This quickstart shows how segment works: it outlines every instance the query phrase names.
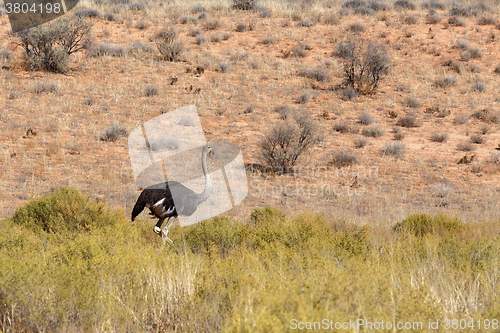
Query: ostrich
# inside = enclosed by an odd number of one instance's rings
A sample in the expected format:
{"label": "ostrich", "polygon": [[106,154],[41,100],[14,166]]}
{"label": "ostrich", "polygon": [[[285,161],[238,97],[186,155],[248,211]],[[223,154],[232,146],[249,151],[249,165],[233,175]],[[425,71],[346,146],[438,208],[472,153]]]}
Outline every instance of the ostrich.
{"label": "ostrich", "polygon": [[[205,178],[205,189],[200,195],[176,181],[170,181],[153,185],[144,189],[137,200],[132,212],[132,221],[147,207],[151,210],[150,214],[155,216],[159,219],[152,231],[157,234],[170,243],[173,243],[167,236],[169,230],[173,223],[170,219],[179,215],[190,216],[197,210],[198,206],[209,198],[213,191],[212,181],[207,170],[207,155],[212,152],[210,146],[204,146],[202,153],[201,162],[203,171]],[[167,216],[168,219],[164,229],[160,229]],[[173,191],[176,195],[175,205],[172,195]]]}

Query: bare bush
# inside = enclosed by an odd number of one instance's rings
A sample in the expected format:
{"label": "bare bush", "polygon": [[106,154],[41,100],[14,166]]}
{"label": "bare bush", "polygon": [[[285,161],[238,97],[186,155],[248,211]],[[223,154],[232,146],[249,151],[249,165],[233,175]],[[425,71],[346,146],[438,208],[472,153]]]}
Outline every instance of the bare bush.
{"label": "bare bush", "polygon": [[418,16],[416,15],[408,15],[403,18],[403,22],[408,25],[413,25],[417,23],[418,21]]}
{"label": "bare bush", "polygon": [[150,25],[150,23],[146,21],[142,20],[141,20],[136,23],[135,27],[140,30],[144,30],[148,28]]}
{"label": "bare bush", "polygon": [[293,167],[296,163],[298,158],[312,146],[322,140],[318,126],[314,121],[309,113],[303,111],[294,113],[293,117],[280,121],[273,126],[265,137],[260,143],[262,156],[267,163],[276,169],[280,168],[283,173],[287,173],[291,172]]}
{"label": "bare bush", "polygon": [[475,73],[480,73],[482,71],[482,67],[479,64],[475,63],[471,63],[469,66],[469,68],[470,72]]}
{"label": "bare bush", "polygon": [[325,16],[323,20],[324,24],[329,25],[337,25],[339,22],[339,20],[337,16],[332,14],[329,14]]}
{"label": "bare bush", "polygon": [[444,77],[440,77],[435,80],[434,84],[436,87],[445,88],[451,87],[457,85],[457,80],[452,76],[442,76]]}
{"label": "bare bush", "polygon": [[342,4],[342,8],[350,9],[354,9],[365,6],[366,5],[365,1],[361,0],[347,0]]}
{"label": "bare bush", "polygon": [[468,40],[464,38],[458,38],[457,41],[457,47],[461,49],[467,49],[469,45],[469,40]]}
{"label": "bare bush", "polygon": [[221,28],[221,24],[219,20],[217,19],[213,19],[215,20],[207,21],[204,26],[205,29],[210,31],[212,30],[216,30],[220,28]]}
{"label": "bare bush", "polygon": [[486,85],[482,82],[475,82],[471,87],[472,90],[478,92],[482,93],[486,91]]}
{"label": "bare bush", "polygon": [[471,135],[469,139],[471,143],[478,144],[483,144],[485,141],[484,135],[480,133],[475,133]]}
{"label": "bare bush", "polygon": [[66,73],[69,69],[69,55],[84,50],[90,36],[91,23],[81,19],[73,20],[66,18],[62,19],[30,29],[24,30],[19,34],[21,42],[17,44],[24,49],[27,60],[32,70],[44,70],[61,73]]}
{"label": "bare bush", "polygon": [[244,32],[248,30],[248,24],[245,22],[238,22],[235,28],[236,33],[237,32]]}
{"label": "bare bush", "polygon": [[462,63],[454,59],[450,58],[451,59],[448,59],[443,62],[443,66],[445,66],[449,67],[453,70],[458,73],[462,73],[463,69],[463,67]]}
{"label": "bare bush", "polygon": [[453,26],[460,26],[462,27],[466,25],[466,23],[464,19],[462,17],[452,16],[453,17],[449,17],[448,21],[448,25],[449,24]]}
{"label": "bare bush", "polygon": [[317,67],[313,69],[302,68],[298,71],[298,75],[303,77],[307,77],[308,78],[313,79],[319,82],[328,81],[330,80],[330,76],[328,72],[325,68],[321,67]]}
{"label": "bare bush", "polygon": [[296,109],[291,107],[287,105],[278,105],[273,108],[273,111],[279,114],[279,117],[284,120],[297,111]]}
{"label": "bare bush", "polygon": [[443,143],[443,142],[447,141],[448,137],[448,134],[446,133],[440,132],[436,132],[431,135],[430,140],[433,142]]}
{"label": "bare bush", "polygon": [[145,3],[138,2],[135,2],[128,5],[128,7],[130,10],[139,11],[145,11],[149,8],[148,7]]}
{"label": "bare bush", "polygon": [[149,97],[153,96],[158,95],[159,91],[157,87],[152,85],[146,85],[143,89],[143,95],[147,97]]}
{"label": "bare bush", "polygon": [[91,46],[90,51],[91,56],[96,57],[104,56],[121,57],[125,55],[125,49],[121,46],[112,43],[104,42],[105,43],[100,43],[94,44]]}
{"label": "bare bush", "polygon": [[205,7],[200,3],[193,5],[190,10],[191,13],[194,14],[198,14],[206,11]]}
{"label": "bare bush", "polygon": [[394,8],[397,9],[408,9],[413,10],[415,9],[415,5],[411,1],[407,0],[396,0],[394,3]]}
{"label": "bare bush", "polygon": [[232,69],[231,64],[228,62],[222,62],[220,63],[219,64],[217,69],[216,67],[216,71],[218,71],[222,73],[229,73]]}
{"label": "bare bush", "polygon": [[348,166],[350,166],[357,163],[358,159],[358,158],[354,155],[345,150],[341,150],[341,151],[333,153],[331,156],[331,162],[330,160],[331,165],[332,165],[340,169],[340,168]]}
{"label": "bare bush", "polygon": [[30,91],[37,94],[44,93],[50,93],[57,92],[59,89],[59,85],[57,82],[37,81],[30,87]]}
{"label": "bare bush", "polygon": [[457,149],[460,151],[472,151],[474,148],[471,142],[469,141],[462,141],[457,144]]}
{"label": "bare bush", "polygon": [[300,23],[299,22],[298,26],[305,27],[310,27],[314,26],[315,22],[311,19],[309,18],[305,18],[303,19],[302,19]]}
{"label": "bare bush", "polygon": [[264,38],[261,43],[265,45],[275,44],[277,42],[277,38],[273,36],[268,36]]}
{"label": "bare bush", "polygon": [[469,119],[469,116],[465,115],[458,115],[453,119],[453,123],[456,125],[462,125],[466,123]]}
{"label": "bare bush", "polygon": [[449,13],[450,16],[474,17],[475,17],[484,12],[491,12],[491,9],[486,5],[482,2],[474,3],[468,6],[463,6],[462,4],[455,2],[450,10]]}
{"label": "bare bush", "polygon": [[426,15],[426,23],[429,24],[435,24],[439,23],[442,19],[441,15],[434,9],[431,8]]}
{"label": "bare bush", "polygon": [[486,124],[481,124],[480,128],[480,132],[481,134],[486,135],[491,129],[491,127]]}
{"label": "bare bush", "polygon": [[311,98],[311,94],[306,92],[305,92],[298,95],[294,98],[294,102],[298,104],[306,104]]}
{"label": "bare bush", "polygon": [[341,90],[341,98],[346,101],[351,100],[359,96],[357,92],[354,88],[350,87],[345,87],[345,88]]}
{"label": "bare bush", "polygon": [[419,127],[420,125],[419,121],[417,120],[415,116],[411,114],[408,114],[404,116],[399,118],[398,117],[397,125],[408,128]]}
{"label": "bare bush", "polygon": [[411,97],[407,97],[404,101],[404,105],[407,107],[412,108],[418,108],[422,105],[417,97],[409,96]]}
{"label": "bare bush", "polygon": [[334,131],[342,133],[354,133],[354,127],[348,121],[344,120],[339,120],[334,123],[332,128],[333,128]]}
{"label": "bare bush", "polygon": [[117,141],[120,137],[125,136],[127,136],[127,133],[126,128],[120,125],[114,125],[110,127],[100,136],[100,140],[103,141],[109,142],[113,142]]}
{"label": "bare bush", "polygon": [[498,21],[494,16],[490,15],[484,15],[480,17],[479,18],[477,22],[478,25],[496,25]]}
{"label": "bare bush", "polygon": [[364,112],[358,116],[358,122],[364,125],[369,125],[375,122],[374,118],[371,115],[371,114]]}
{"label": "bare bush", "polygon": [[500,74],[500,64],[497,64],[497,65],[494,69],[493,71],[495,72],[493,73]]}
{"label": "bare bush", "polygon": [[378,2],[377,0],[373,0],[369,2],[368,7],[369,8],[376,12],[379,11],[386,11],[387,9],[387,5],[381,2]]}
{"label": "bare bush", "polygon": [[394,141],[385,144],[382,149],[382,154],[392,156],[398,158],[404,157],[403,156],[406,150],[406,148],[404,144],[398,141]]}
{"label": "bare bush", "polygon": [[257,2],[256,0],[233,0],[233,8],[239,10],[253,10]]}
{"label": "bare bush", "polygon": [[395,139],[393,140],[399,141],[403,140],[405,138],[405,134],[403,132],[397,131],[399,132],[395,132],[393,138]]}
{"label": "bare bush", "polygon": [[195,23],[199,20],[196,17],[192,16],[182,16],[180,20],[181,24]]}
{"label": "bare bush", "polygon": [[375,13],[375,11],[371,8],[364,6],[363,7],[357,8],[354,10],[355,14],[362,15],[371,15]]}
{"label": "bare bush", "polygon": [[371,94],[375,93],[381,81],[388,73],[391,60],[387,53],[386,48],[381,44],[370,41],[366,42],[355,38],[345,40],[337,44],[336,49],[334,54],[342,59],[344,72],[344,86],[354,88],[358,93],[365,94]]}
{"label": "bare bush", "polygon": [[475,46],[471,46],[468,48],[463,52],[462,53],[462,60],[467,61],[471,59],[477,59],[482,57],[483,56],[483,52],[477,47]]}
{"label": "bare bush", "polygon": [[311,48],[307,43],[303,42],[300,42],[294,46],[291,51],[291,55],[297,57],[302,57],[302,58],[307,56],[307,50],[310,50]]}
{"label": "bare bush", "polygon": [[500,114],[497,112],[487,109],[481,109],[483,110],[475,111],[472,115],[472,116],[487,123],[492,123],[499,124],[500,122]]}
{"label": "bare bush", "polygon": [[354,144],[355,148],[359,149],[365,147],[368,143],[368,139],[364,137],[359,137],[354,139]]}
{"label": "bare bush", "polygon": [[154,52],[154,49],[149,45],[142,41],[133,41],[127,48],[126,53],[136,56],[138,56],[142,54],[150,54]]}
{"label": "bare bush", "polygon": [[493,152],[490,156],[490,162],[493,163],[500,163],[500,153],[496,152]]}
{"label": "bare bush", "polygon": [[431,0],[429,1],[424,2],[421,4],[421,8],[426,9],[437,9],[441,10],[445,8],[445,6],[442,2],[435,0]]}
{"label": "bare bush", "polygon": [[203,34],[198,34],[197,36],[196,34],[195,43],[199,45],[200,45],[204,44],[207,40],[206,36]]}
{"label": "bare bush", "polygon": [[184,46],[182,42],[177,41],[178,33],[174,26],[166,26],[155,34],[155,42],[158,50],[165,60],[171,62],[175,61],[179,61],[181,55],[184,50]]}
{"label": "bare bush", "polygon": [[363,136],[377,138],[382,136],[385,134],[385,130],[381,127],[375,124],[371,124],[370,126],[363,128],[362,133]]}
{"label": "bare bush", "polygon": [[347,29],[352,32],[356,33],[360,33],[365,31],[366,29],[363,23],[358,21],[359,22],[354,22],[350,24],[349,25]]}
{"label": "bare bush", "polygon": [[97,10],[93,9],[79,9],[74,12],[74,15],[79,18],[86,18],[84,17],[91,18],[101,18],[101,15]]}

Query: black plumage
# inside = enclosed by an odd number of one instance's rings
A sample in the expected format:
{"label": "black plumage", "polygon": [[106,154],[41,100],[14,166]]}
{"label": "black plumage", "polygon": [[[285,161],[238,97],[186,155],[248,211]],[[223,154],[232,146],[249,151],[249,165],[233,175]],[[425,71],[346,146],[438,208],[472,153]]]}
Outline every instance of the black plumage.
{"label": "black plumage", "polygon": [[[166,240],[170,242],[172,241],[166,236],[171,226],[170,219],[179,215],[190,216],[194,214],[200,204],[207,200],[212,193],[213,189],[211,179],[206,166],[207,155],[211,152],[210,146],[204,146],[202,153],[201,162],[203,171],[205,178],[205,189],[200,195],[180,183],[176,181],[170,181],[153,185],[148,187],[142,191],[133,209],[131,217],[132,221],[147,207],[151,210],[150,214],[155,216],[159,219],[154,228],[154,232],[160,235]],[[160,230],[165,218],[168,218],[167,223],[164,230]]]}
{"label": "black plumage", "polygon": [[[196,210],[198,206],[198,200],[199,194],[198,194],[176,181],[170,181],[161,183],[150,186],[143,190],[136,202],[132,212],[132,222],[146,207],[149,208],[161,200],[165,199],[162,204],[166,210],[173,208],[173,212],[169,214],[165,217],[177,217],[178,215],[191,216]],[[171,191],[175,192],[179,207],[175,206]],[[151,213],[155,216],[154,212]]]}

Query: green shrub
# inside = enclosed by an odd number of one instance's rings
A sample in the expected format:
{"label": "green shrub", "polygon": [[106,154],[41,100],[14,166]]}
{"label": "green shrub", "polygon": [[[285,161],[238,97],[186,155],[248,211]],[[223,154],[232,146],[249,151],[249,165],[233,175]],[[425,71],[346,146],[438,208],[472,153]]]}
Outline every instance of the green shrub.
{"label": "green shrub", "polygon": [[271,223],[276,223],[281,224],[285,222],[285,215],[280,211],[271,207],[267,207],[263,209],[256,209],[252,212],[250,216],[250,220],[253,224],[257,226],[264,225]]}
{"label": "green shrub", "polygon": [[[337,237],[343,238],[343,233],[335,234],[326,224],[323,218],[315,215],[301,215],[293,219],[288,220],[282,212],[270,207],[262,209],[255,209],[250,215],[250,223],[246,224],[236,222],[224,217],[217,217],[194,226],[180,230],[174,229],[172,236],[179,253],[185,246],[194,253],[210,254],[213,250],[223,256],[239,251],[244,248],[258,250],[279,248],[292,249],[292,252],[303,248],[310,242],[317,244],[326,244],[330,247],[335,246]],[[339,248],[350,246],[339,240]]]}
{"label": "green shrub", "polygon": [[[201,222],[200,224],[185,229],[181,233],[187,247],[194,253],[208,253],[212,247],[218,248],[219,253],[224,255],[230,251],[241,246],[249,234],[249,231],[244,224],[232,221],[226,217],[215,217],[215,218]],[[176,249],[181,253],[182,246]],[[183,246],[182,242],[176,242],[175,245],[180,244]]]}
{"label": "green shrub", "polygon": [[368,231],[368,228],[362,227],[357,230],[353,231],[348,230],[344,232],[336,233],[334,245],[335,243],[336,251],[338,256],[348,258],[356,256],[365,256],[370,248],[370,243]]}
{"label": "green shrub", "polygon": [[89,231],[98,228],[115,225],[119,220],[104,202],[98,202],[92,199],[87,195],[82,193],[78,190],[67,187],[60,187],[53,194],[46,196],[30,200],[26,205],[19,207],[11,219],[15,223],[36,231],[42,230],[49,233],[55,233]]}
{"label": "green shrub", "polygon": [[414,214],[397,223],[393,229],[399,232],[407,232],[418,237],[422,237],[429,234],[433,235],[437,234],[442,235],[459,233],[465,228],[464,224],[457,218],[452,218],[445,214],[439,213],[434,217],[427,214]]}
{"label": "green shrub", "polygon": [[499,241],[490,242],[480,238],[475,240],[465,239],[458,239],[449,237],[440,241],[438,248],[438,253],[440,257],[447,261],[451,266],[465,274],[469,272],[476,272],[475,276],[477,276],[477,272],[491,267],[499,251]]}
{"label": "green shrub", "polygon": [[[30,230],[29,224],[16,224],[10,219],[0,220],[0,332],[7,332],[251,332],[284,332],[293,330],[291,317],[301,321],[320,322],[326,317],[335,322],[349,322],[354,310],[361,317],[373,322],[382,317],[394,321],[419,321],[424,323],[452,316],[469,321],[484,318],[498,318],[500,311],[500,287],[498,283],[500,244],[498,240],[498,223],[470,225],[466,233],[454,237],[427,237],[416,241],[381,230],[375,232],[365,227],[358,227],[344,220],[328,223],[320,216],[306,213],[288,218],[278,210],[268,207],[252,211],[249,224],[219,217],[187,228],[175,228],[171,231],[174,245],[166,244],[151,230],[153,223],[128,223],[121,213],[111,215],[118,222],[111,228],[96,228],[90,232],[54,235]],[[57,201],[54,207],[78,206],[86,197],[71,201],[73,191],[60,191],[60,195],[51,194],[42,198],[49,202]],[[424,219],[447,225],[455,219],[440,214]],[[97,205],[94,201],[88,200],[87,206]],[[455,304],[451,309],[442,304]]]}

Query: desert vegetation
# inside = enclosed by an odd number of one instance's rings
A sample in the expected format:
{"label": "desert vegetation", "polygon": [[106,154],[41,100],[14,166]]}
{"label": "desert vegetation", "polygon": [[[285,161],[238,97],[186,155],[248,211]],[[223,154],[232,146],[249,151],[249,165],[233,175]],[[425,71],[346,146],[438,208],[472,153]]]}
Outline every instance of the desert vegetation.
{"label": "desert vegetation", "polygon": [[[355,226],[342,219],[325,220],[322,216],[304,213],[291,218],[271,207],[254,210],[245,221],[218,217],[188,228],[176,228],[171,232],[174,246],[167,246],[151,232],[151,225],[141,222],[133,225],[120,213],[74,189],[66,187],[22,205],[13,216],[0,221],[0,326],[3,331],[102,331],[205,332],[251,330],[259,332],[290,331],[292,318],[301,321],[321,321],[325,316],[334,322],[348,320],[353,315],[373,321],[383,317],[392,322],[422,322],[425,326],[429,320],[452,318],[474,320],[499,317],[498,260],[500,249],[498,224],[468,224],[444,214],[414,214],[398,222],[393,228],[376,231],[366,226]],[[349,308],[360,307],[353,314]]]}
{"label": "desert vegetation", "polygon": [[[202,1],[82,0],[67,16],[22,34],[12,33],[5,10],[0,7],[0,219],[0,331],[49,332],[288,331],[292,317],[302,320],[363,318],[367,320],[419,320],[457,318],[467,321],[498,317],[498,223],[500,216],[500,101],[499,4],[492,0],[481,2],[449,2],[434,0],[259,1],[247,0]],[[127,221],[139,192],[130,163],[127,136],[153,118],[190,104],[196,105],[206,142],[228,141],[240,146],[248,182],[248,194],[243,202],[221,216],[191,227],[172,229],[173,247],[167,247],[152,231],[153,223],[142,216],[135,225]],[[165,148],[175,153],[185,142],[165,128],[163,138],[150,146],[153,155]],[[182,127],[198,125],[183,118]]]}
{"label": "desert vegetation", "polygon": [[[344,73],[344,86],[354,88],[358,93],[365,94],[371,94],[375,93],[381,81],[388,73],[390,65],[390,59],[384,45],[373,41],[365,41],[354,37],[350,37],[345,40],[337,44],[334,54],[342,60]],[[362,28],[354,28],[356,25],[349,30],[362,31]]]}
{"label": "desert vegetation", "polygon": [[299,156],[304,153],[313,145],[322,140],[322,136],[319,130],[319,127],[307,112],[296,111],[291,117],[287,117],[286,120],[281,120],[276,123],[262,140],[260,144],[262,156],[268,164],[277,169],[279,168],[284,173],[292,172]]}
{"label": "desert vegetation", "polygon": [[52,22],[46,25],[39,26],[29,30],[25,30],[20,33],[20,42],[17,44],[24,49],[26,59],[32,70],[45,70],[62,73],[68,72],[69,66],[69,55],[82,51],[85,47],[85,43],[88,42],[91,26],[89,22],[79,19],[77,20],[64,18],[56,22]]}

